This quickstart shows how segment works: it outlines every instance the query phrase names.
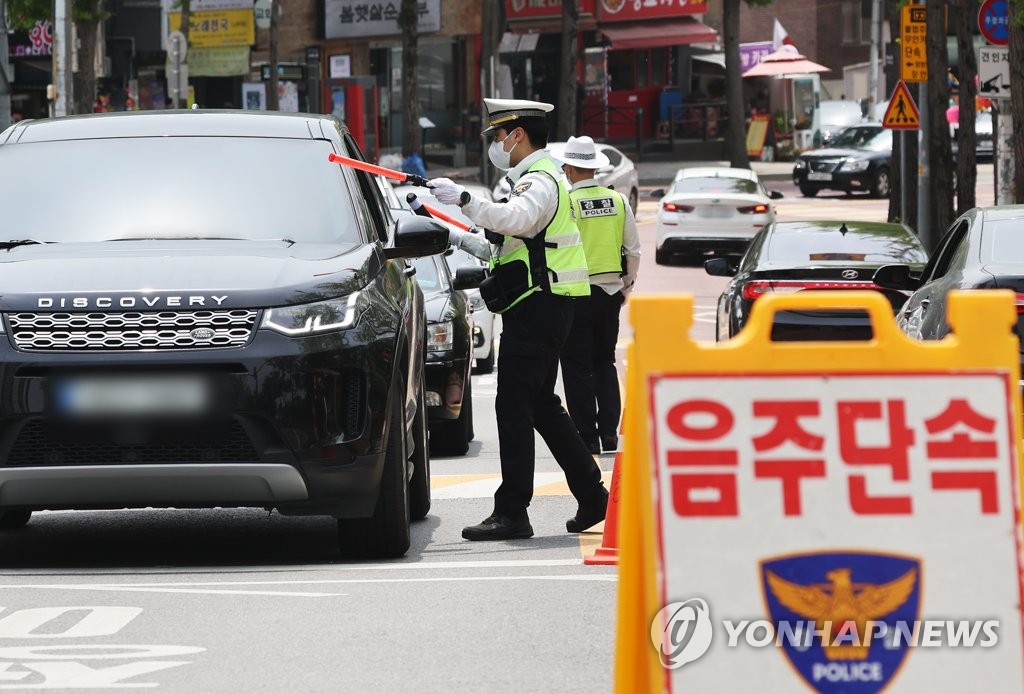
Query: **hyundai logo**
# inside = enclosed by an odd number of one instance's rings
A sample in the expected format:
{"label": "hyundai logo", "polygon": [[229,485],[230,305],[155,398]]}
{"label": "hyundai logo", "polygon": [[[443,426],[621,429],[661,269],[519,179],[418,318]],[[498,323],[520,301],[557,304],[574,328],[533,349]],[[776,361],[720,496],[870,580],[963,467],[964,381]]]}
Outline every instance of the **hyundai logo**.
{"label": "hyundai logo", "polygon": [[190,333],[191,339],[198,341],[207,341],[212,339],[216,333],[212,328],[203,327],[192,330]]}
{"label": "hyundai logo", "polygon": [[843,270],[841,274],[843,278],[849,280],[856,279],[859,275],[858,270],[848,269],[847,270]]}

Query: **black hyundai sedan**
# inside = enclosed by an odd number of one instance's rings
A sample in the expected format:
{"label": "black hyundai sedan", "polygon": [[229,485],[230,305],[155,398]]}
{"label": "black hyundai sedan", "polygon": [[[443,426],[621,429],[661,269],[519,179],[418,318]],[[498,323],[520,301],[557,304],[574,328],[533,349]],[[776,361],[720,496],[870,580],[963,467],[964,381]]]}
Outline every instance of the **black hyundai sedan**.
{"label": "black hyundai sedan", "polygon": [[260,507],[287,514],[334,516],[343,552],[358,556],[402,556],[410,545],[409,521],[426,515],[430,502],[424,375],[425,326],[423,296],[404,258],[441,253],[448,247],[448,229],[428,219],[392,219],[374,177],[327,161],[330,153],[363,158],[348,128],[331,116],[245,112],[159,111],[23,121],[0,133],[0,234],[0,529],[24,527],[35,510],[158,507]]}
{"label": "black hyundai sedan", "polygon": [[891,158],[893,142],[892,131],[877,124],[865,124],[848,127],[833,139],[828,147],[806,152],[797,157],[793,171],[793,180],[804,196],[812,197],[822,190],[839,190],[847,193],[866,192],[875,197],[888,198],[891,190]]}
{"label": "black hyundai sedan", "polygon": [[[929,258],[917,236],[904,225],[860,222],[819,221],[815,222],[774,222],[760,231],[738,264],[733,258],[716,258],[705,262],[705,270],[710,275],[733,277],[718,300],[716,338],[723,341],[737,334],[747,322],[754,302],[768,292],[794,292],[806,290],[835,290],[866,289],[879,291],[889,300],[895,312],[906,301],[907,293],[898,289],[883,288],[872,282],[872,276],[879,267],[897,262],[919,272]],[[829,311],[780,311],[775,316],[771,334],[773,340],[869,340],[873,333],[868,313],[857,310],[833,310]]]}
{"label": "black hyundai sedan", "polygon": [[900,264],[880,268],[874,275],[875,283],[892,290],[913,292],[897,314],[898,325],[908,336],[925,340],[938,340],[950,333],[950,327],[947,321],[948,295],[951,290],[1006,289],[1014,291],[1017,297],[1016,334],[1024,339],[1024,235],[1020,232],[1024,225],[1024,205],[972,208],[955,220],[940,241],[935,254],[923,270]]}

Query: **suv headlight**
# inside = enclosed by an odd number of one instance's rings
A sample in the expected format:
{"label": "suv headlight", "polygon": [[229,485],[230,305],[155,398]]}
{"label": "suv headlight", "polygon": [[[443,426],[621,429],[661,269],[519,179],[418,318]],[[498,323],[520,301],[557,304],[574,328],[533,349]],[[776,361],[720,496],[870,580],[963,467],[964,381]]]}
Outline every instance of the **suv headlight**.
{"label": "suv headlight", "polygon": [[454,326],[452,321],[446,321],[437,323],[431,323],[427,325],[427,351],[446,351],[452,349],[454,342]]}
{"label": "suv headlight", "polygon": [[794,163],[794,169],[803,169],[807,168],[807,161],[799,158]]}
{"label": "suv headlight", "polygon": [[266,310],[260,327],[268,329],[292,337],[346,329],[354,325],[367,305],[367,300],[360,290],[345,297],[307,304],[274,308]]}
{"label": "suv headlight", "polygon": [[858,172],[865,171],[868,167],[871,161],[867,159],[848,158],[843,160],[842,165],[843,170],[853,172]]}

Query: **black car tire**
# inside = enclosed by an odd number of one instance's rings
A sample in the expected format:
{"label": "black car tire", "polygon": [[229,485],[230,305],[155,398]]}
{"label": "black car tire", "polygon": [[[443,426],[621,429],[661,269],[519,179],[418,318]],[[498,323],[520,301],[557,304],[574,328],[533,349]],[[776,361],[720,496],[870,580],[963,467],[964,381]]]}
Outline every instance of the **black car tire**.
{"label": "black car tire", "polygon": [[889,198],[891,191],[891,180],[888,167],[881,167],[875,174],[872,182],[871,193],[872,197],[879,198]]}
{"label": "black car tire", "polygon": [[492,335],[491,348],[487,356],[483,359],[479,358],[476,359],[475,364],[474,373],[479,374],[489,374],[493,372],[495,361],[495,352],[493,344],[493,337]]}
{"label": "black car tire", "polygon": [[630,191],[629,198],[629,204],[632,211],[635,216],[638,206],[638,190],[634,188]]}
{"label": "black car tire", "polygon": [[656,249],[656,264],[661,265],[671,265],[672,253],[669,252],[663,249]]}
{"label": "black car tire", "polygon": [[29,521],[32,515],[32,511],[25,509],[7,509],[5,510],[0,510],[0,530],[16,530],[25,527]]}
{"label": "black car tire", "polygon": [[431,508],[430,460],[425,393],[425,385],[419,387],[418,408],[413,424],[413,435],[414,449],[411,459],[413,471],[409,487],[409,497],[410,517],[413,522],[425,518]]}
{"label": "black car tire", "polygon": [[389,426],[387,446],[377,503],[373,514],[370,518],[338,519],[338,535],[340,548],[343,555],[354,558],[398,558],[405,555],[411,545],[409,487],[403,401],[404,386],[400,382],[394,390]]}
{"label": "black car tire", "polygon": [[815,197],[818,193],[820,189],[813,187],[800,184],[799,189],[803,197]]}
{"label": "black car tire", "polygon": [[471,379],[467,378],[463,391],[462,404],[459,417],[455,420],[442,422],[431,432],[430,441],[434,453],[445,456],[462,456],[468,452],[469,444],[473,437],[472,424],[472,412]]}

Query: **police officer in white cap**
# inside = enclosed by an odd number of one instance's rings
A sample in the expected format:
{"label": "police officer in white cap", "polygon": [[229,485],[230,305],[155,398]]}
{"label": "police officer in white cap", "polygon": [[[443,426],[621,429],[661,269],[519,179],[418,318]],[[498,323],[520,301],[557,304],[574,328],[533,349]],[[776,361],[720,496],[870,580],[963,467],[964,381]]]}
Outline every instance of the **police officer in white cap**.
{"label": "police officer in white cap", "polygon": [[591,293],[588,301],[577,303],[572,329],[561,357],[566,403],[571,417],[592,453],[616,451],[618,447],[618,428],[621,411],[621,402],[615,352],[618,339],[620,309],[636,280],[640,257],[640,243],[633,211],[621,193],[599,185],[594,179],[597,170],[609,164],[607,156],[598,150],[591,137],[570,137],[563,148],[551,154],[563,164],[563,169],[572,186],[570,196],[586,254],[590,275]]}
{"label": "police officer in white cap", "polygon": [[479,289],[489,308],[503,314],[503,329],[498,363],[496,408],[502,476],[502,482],[495,494],[493,513],[479,524],[463,529],[463,537],[470,540],[499,540],[531,537],[534,533],[526,510],[533,496],[535,456],[534,428],[542,437],[565,474],[570,490],[579,503],[577,514],[565,524],[569,532],[582,532],[605,518],[608,496],[598,468],[555,392],[559,355],[571,327],[575,302],[588,298],[590,290],[589,276],[579,231],[572,216],[568,187],[556,163],[546,150],[548,133],[547,115],[554,106],[537,101],[484,99],[488,120],[483,134],[493,137],[488,156],[495,166],[507,171],[512,193],[503,204],[473,197],[462,186],[444,178],[430,180],[434,195],[441,203],[458,204],[467,217],[496,236],[490,276]]}

